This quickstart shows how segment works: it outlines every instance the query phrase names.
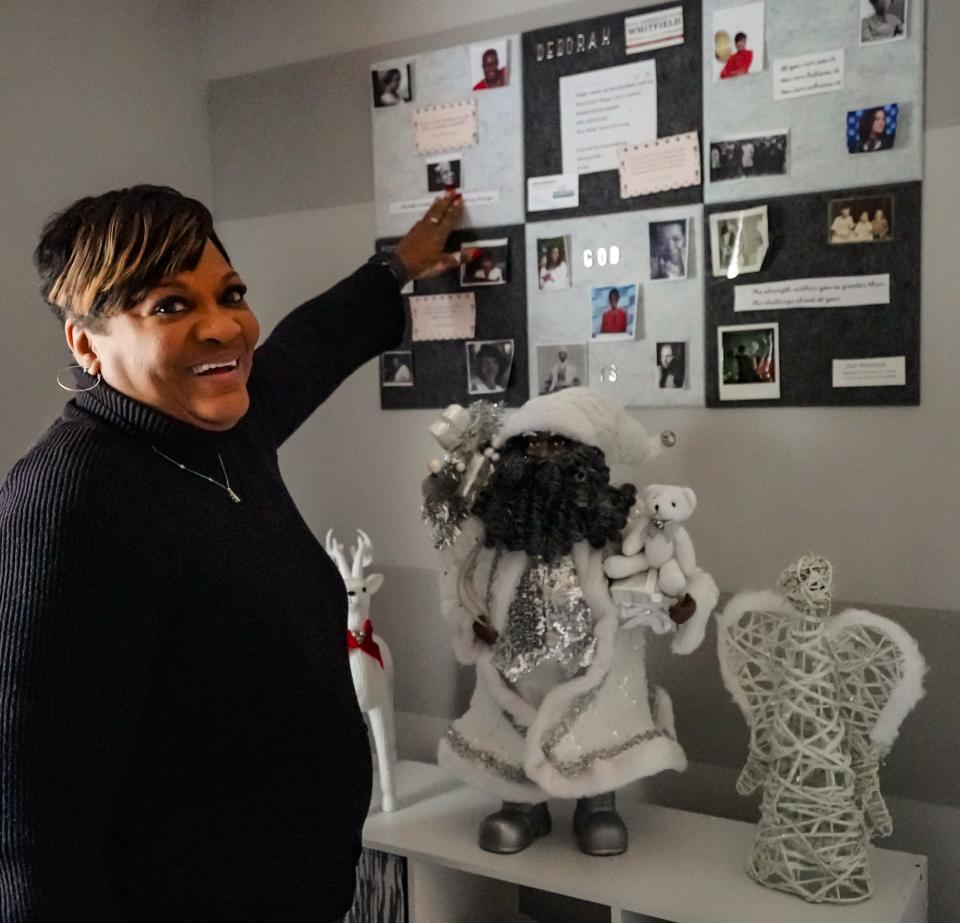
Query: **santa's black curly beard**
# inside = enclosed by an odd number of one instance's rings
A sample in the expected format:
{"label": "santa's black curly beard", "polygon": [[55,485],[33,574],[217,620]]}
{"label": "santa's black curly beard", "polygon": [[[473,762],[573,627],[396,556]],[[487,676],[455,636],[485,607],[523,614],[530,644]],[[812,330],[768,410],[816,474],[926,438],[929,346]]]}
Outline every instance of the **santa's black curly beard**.
{"label": "santa's black curly beard", "polygon": [[514,436],[501,448],[501,458],[487,484],[478,497],[473,510],[485,526],[485,544],[489,547],[500,546],[512,551],[521,550],[550,562],[570,552],[575,543],[585,541],[595,548],[602,548],[609,542],[618,542],[636,496],[636,488],[629,483],[617,487],[610,484],[608,467],[602,450],[566,438],[539,434]]}

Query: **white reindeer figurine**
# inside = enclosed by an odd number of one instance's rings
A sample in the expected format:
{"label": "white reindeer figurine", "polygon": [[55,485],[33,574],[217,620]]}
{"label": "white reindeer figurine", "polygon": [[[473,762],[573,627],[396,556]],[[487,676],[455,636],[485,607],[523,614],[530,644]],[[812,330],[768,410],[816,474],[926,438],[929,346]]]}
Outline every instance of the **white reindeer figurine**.
{"label": "white reindeer figurine", "polygon": [[363,569],[372,563],[372,543],[365,533],[358,529],[358,542],[351,548],[352,562],[348,567],[343,545],[335,540],[332,529],[327,531],[325,544],[327,553],[337,566],[346,586],[348,601],[347,639],[351,672],[360,709],[368,716],[377,754],[382,811],[389,812],[395,809],[395,786],[394,767],[396,763],[393,693],[393,663],[389,649],[382,637],[374,633],[369,614],[371,597],[382,587],[383,574],[375,573],[364,576]]}

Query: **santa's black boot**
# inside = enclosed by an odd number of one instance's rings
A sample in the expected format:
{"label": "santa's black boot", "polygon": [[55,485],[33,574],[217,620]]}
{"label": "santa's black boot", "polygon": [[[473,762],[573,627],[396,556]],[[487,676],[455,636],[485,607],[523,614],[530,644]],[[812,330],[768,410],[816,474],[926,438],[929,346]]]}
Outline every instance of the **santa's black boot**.
{"label": "santa's black boot", "polygon": [[484,818],[479,829],[479,846],[486,851],[502,854],[510,854],[519,852],[528,847],[536,838],[548,834],[551,829],[551,820],[546,803],[503,802],[502,809]]}
{"label": "santa's black boot", "polygon": [[588,855],[599,856],[608,856],[622,854],[628,847],[628,834],[626,826],[615,809],[615,792],[609,792],[594,797],[578,799],[573,820],[573,827],[580,850]]}

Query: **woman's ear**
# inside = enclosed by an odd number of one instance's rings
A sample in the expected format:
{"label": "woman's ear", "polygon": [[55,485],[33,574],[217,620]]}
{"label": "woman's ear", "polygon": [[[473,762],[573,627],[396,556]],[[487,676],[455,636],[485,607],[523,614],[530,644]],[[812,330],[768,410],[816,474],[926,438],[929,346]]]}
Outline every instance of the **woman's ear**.
{"label": "woman's ear", "polygon": [[95,377],[100,371],[100,361],[96,354],[89,332],[76,319],[68,317],[65,322],[64,328],[66,343],[76,362],[89,374]]}

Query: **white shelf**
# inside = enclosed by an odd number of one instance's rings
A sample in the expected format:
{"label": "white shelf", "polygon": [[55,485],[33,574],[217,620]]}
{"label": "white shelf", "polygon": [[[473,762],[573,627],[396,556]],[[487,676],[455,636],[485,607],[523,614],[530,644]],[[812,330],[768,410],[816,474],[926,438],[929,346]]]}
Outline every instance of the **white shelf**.
{"label": "white shelf", "polygon": [[926,920],[926,857],[873,848],[870,859],[876,892],[868,901],[850,905],[816,905],[758,886],[745,874],[744,865],[754,839],[755,825],[642,803],[628,787],[617,794],[617,807],[630,832],[630,847],[624,855],[604,859],[580,854],[571,830],[572,801],[550,801],[554,831],[518,855],[500,856],[482,851],[475,842],[481,818],[500,807],[496,798],[458,782],[435,765],[401,761],[397,768],[399,809],[388,815],[373,807],[363,831],[364,846],[408,857],[411,923],[451,923],[492,919],[514,900],[517,884],[609,906],[615,923],[640,923],[646,915],[683,923],[921,923]]}

